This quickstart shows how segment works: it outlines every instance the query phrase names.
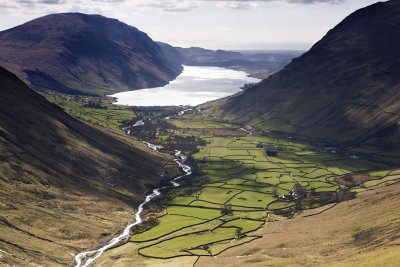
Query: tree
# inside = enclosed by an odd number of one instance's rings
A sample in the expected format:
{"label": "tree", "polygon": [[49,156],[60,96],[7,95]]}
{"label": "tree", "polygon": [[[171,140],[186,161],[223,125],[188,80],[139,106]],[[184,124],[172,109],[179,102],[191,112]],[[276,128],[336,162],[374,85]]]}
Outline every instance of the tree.
{"label": "tree", "polygon": [[317,195],[315,188],[311,188],[310,191],[307,196],[309,203],[310,206],[314,204],[315,200],[315,196]]}
{"label": "tree", "polygon": [[230,204],[224,204],[223,208],[221,209],[221,213],[225,215],[231,214],[232,212],[232,205]]}
{"label": "tree", "polygon": [[296,184],[293,190],[298,196],[297,198],[302,198],[306,196],[307,196],[307,192],[306,188],[301,185],[300,183],[296,183]]}
{"label": "tree", "polygon": [[296,198],[295,199],[295,207],[296,211],[299,210],[301,210],[303,205],[303,203],[302,198],[298,198],[300,197]]}
{"label": "tree", "polygon": [[354,198],[355,197],[355,193],[351,192],[348,188],[341,188],[340,190],[336,192],[337,200],[338,203],[341,202],[349,200]]}
{"label": "tree", "polygon": [[235,239],[241,239],[242,237],[242,228],[236,228],[235,233]]}
{"label": "tree", "polygon": [[201,247],[202,249],[208,251],[209,249],[209,245],[207,244],[203,244]]}
{"label": "tree", "polygon": [[202,249],[206,251],[207,251],[208,254],[211,255],[211,252],[208,244],[205,244],[201,246]]}
{"label": "tree", "polygon": [[273,197],[278,197],[279,196],[278,193],[277,189],[275,189],[277,188],[273,189],[272,193]]}
{"label": "tree", "polygon": [[306,188],[301,185],[300,183],[296,183],[296,184],[293,190],[294,195],[295,207],[296,210],[301,210],[303,206],[303,199],[306,195],[307,197],[307,192]]}

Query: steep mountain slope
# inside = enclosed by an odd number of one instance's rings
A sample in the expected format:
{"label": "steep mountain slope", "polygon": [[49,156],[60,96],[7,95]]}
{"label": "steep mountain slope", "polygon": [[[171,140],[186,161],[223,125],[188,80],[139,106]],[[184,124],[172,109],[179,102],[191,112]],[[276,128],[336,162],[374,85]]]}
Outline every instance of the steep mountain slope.
{"label": "steep mountain slope", "polygon": [[117,231],[132,218],[132,207],[140,201],[145,191],[159,182],[163,164],[168,160],[148,150],[145,146],[122,136],[94,128],[74,119],[30,89],[14,75],[0,67],[0,248],[0,262],[24,266],[29,262],[47,266],[66,265],[72,261],[72,254],[96,244]]}
{"label": "steep mountain slope", "polygon": [[144,33],[115,19],[111,19],[98,15],[89,15],[77,13],[67,13],[63,14],[53,14],[39,18],[0,33],[0,64],[10,70],[35,89],[48,89],[68,93],[108,94],[126,90],[162,86],[175,78],[181,72],[181,66],[171,61],[164,55],[159,46]]}
{"label": "steep mountain slope", "polygon": [[399,123],[400,108],[399,104],[400,97],[400,2],[395,0],[376,4],[359,10],[349,16],[332,30],[306,53],[293,61],[281,71],[240,95],[227,100],[222,106],[225,118],[243,122],[267,131],[277,131],[319,139],[346,141],[360,143],[368,142],[376,145],[399,146],[398,140],[400,136]]}

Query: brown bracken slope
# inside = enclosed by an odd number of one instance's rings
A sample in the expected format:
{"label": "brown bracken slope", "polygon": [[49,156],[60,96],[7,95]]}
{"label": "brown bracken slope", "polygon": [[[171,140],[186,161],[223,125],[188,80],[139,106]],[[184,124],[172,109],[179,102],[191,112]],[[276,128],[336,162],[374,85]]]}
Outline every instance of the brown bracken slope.
{"label": "brown bracken slope", "polygon": [[13,74],[0,67],[0,250],[0,263],[12,265],[26,266],[28,262],[49,266],[66,265],[72,261],[73,254],[80,250],[92,246],[114,234],[132,218],[133,207],[143,198],[145,192],[159,182],[161,176],[163,163],[166,159],[148,150],[145,146],[116,133],[110,133],[85,124],[73,118],[29,88]]}

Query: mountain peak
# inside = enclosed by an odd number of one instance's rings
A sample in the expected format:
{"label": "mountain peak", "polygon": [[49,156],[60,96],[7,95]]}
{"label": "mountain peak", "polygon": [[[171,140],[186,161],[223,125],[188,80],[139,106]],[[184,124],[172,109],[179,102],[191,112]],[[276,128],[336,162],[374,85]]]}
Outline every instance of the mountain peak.
{"label": "mountain peak", "polygon": [[169,60],[163,53],[159,46],[145,33],[120,21],[99,15],[90,15],[79,13],[63,13],[59,14],[52,14],[39,18],[0,33],[0,64],[12,71],[37,90],[54,90],[67,93],[106,94],[122,91],[142,88],[162,86],[177,76],[181,70],[181,66]]}
{"label": "mountain peak", "polygon": [[354,12],[328,33],[307,52],[300,57],[295,59],[281,71],[239,96],[231,98],[224,107],[224,111],[239,118],[247,117],[251,121],[251,112],[264,119],[260,128],[301,135],[310,138],[357,142],[369,142],[379,145],[398,145],[399,128],[397,124],[400,107],[396,104],[399,100],[400,76],[400,1],[389,1],[375,4]]}

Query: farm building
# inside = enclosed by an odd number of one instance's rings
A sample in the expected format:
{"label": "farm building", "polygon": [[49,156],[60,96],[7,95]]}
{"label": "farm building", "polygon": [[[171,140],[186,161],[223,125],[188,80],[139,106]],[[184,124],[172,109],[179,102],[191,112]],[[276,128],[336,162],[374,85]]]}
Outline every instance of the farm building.
{"label": "farm building", "polygon": [[267,150],[266,152],[267,156],[278,156],[278,151],[276,150]]}

